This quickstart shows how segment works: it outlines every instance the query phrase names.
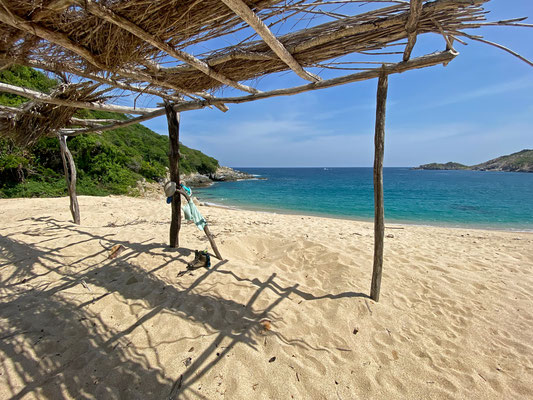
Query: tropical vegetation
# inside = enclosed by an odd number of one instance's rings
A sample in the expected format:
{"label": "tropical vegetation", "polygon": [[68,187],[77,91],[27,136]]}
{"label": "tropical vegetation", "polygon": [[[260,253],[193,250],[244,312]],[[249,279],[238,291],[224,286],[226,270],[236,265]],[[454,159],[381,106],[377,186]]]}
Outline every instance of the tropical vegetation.
{"label": "tropical vegetation", "polygon": [[[149,181],[161,181],[166,177],[168,161],[168,137],[160,135],[139,124],[120,128],[97,135],[81,135],[68,139],[68,145],[77,166],[78,180],[78,195],[135,194],[136,183],[144,178]],[[0,197],[43,197],[62,196],[66,194],[66,185],[63,173],[63,167],[58,140],[54,137],[41,138],[31,147],[17,146],[12,140],[0,137]],[[17,66],[0,71],[0,81],[49,93],[58,82],[38,71],[27,67]],[[181,155],[180,172],[184,174],[195,172],[206,174],[215,172],[219,165],[217,160],[198,151],[181,145],[180,150]],[[127,119],[125,115],[99,111],[81,110],[75,115],[80,118],[103,119]],[[0,105],[18,106],[26,101],[23,97],[0,93]]]}

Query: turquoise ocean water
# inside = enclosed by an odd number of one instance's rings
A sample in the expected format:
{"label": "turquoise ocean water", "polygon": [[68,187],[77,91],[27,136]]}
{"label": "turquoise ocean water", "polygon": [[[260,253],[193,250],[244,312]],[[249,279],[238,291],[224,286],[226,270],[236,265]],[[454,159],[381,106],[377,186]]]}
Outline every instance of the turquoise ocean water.
{"label": "turquoise ocean water", "polygon": [[[464,171],[444,171],[412,170],[408,168],[384,168],[385,217],[387,222],[411,223],[433,225],[525,230],[533,230],[533,173]],[[247,209],[295,213],[367,220],[373,219],[373,185],[372,168],[236,168],[267,179],[217,183],[208,188],[196,189],[195,194],[203,201]]]}

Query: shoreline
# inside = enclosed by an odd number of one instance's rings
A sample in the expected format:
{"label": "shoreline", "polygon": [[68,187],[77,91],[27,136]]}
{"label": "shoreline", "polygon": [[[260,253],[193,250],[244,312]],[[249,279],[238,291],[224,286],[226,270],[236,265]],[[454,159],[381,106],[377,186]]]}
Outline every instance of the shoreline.
{"label": "shoreline", "polygon": [[[325,218],[340,220],[368,223],[373,223],[373,218],[354,217],[329,214],[316,213],[293,210],[263,208],[259,207],[223,204],[210,201],[204,201],[201,197],[197,197],[198,201],[205,206],[240,211],[246,211],[284,215],[288,215]],[[518,228],[490,226],[470,224],[456,224],[438,223],[432,224],[421,221],[413,221],[389,219],[385,216],[385,224],[392,225],[401,225],[434,228],[457,229],[483,230],[501,232],[533,233],[533,225],[530,229],[526,228]]]}
{"label": "shoreline", "polygon": [[[365,223],[373,224],[373,218],[354,217],[337,215],[307,212],[303,211],[279,209],[271,209],[252,206],[248,207],[240,205],[232,205],[207,201],[202,198],[193,194],[193,197],[197,198],[201,205],[208,207],[239,211],[255,212],[278,215],[286,215],[308,217],[313,217],[345,221]],[[470,224],[461,224],[455,225],[443,223],[427,223],[423,222],[388,219],[385,216],[385,224],[396,226],[402,225],[416,227],[431,228],[478,230],[492,232],[504,232],[533,234],[533,228],[515,228],[496,226],[490,226]],[[77,197],[112,198],[123,198],[140,199],[159,200],[164,201],[164,197],[154,196],[135,196],[117,195],[95,196],[82,195]],[[0,199],[0,205],[2,201],[14,201],[40,199],[68,199],[68,196],[60,197],[43,197],[29,198],[25,197]]]}

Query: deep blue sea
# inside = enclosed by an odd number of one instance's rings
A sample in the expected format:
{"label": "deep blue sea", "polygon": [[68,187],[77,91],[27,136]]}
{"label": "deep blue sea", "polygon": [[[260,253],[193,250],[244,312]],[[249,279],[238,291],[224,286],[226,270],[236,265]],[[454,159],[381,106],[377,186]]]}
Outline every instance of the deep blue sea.
{"label": "deep blue sea", "polygon": [[[414,170],[407,168],[384,168],[385,218],[387,222],[412,223],[419,224],[525,230],[533,230],[533,173],[465,171],[444,171]],[[194,190],[195,194],[203,201],[247,209],[306,214],[369,220],[373,219],[373,177],[372,168],[236,168],[266,179],[216,183],[211,187]]]}

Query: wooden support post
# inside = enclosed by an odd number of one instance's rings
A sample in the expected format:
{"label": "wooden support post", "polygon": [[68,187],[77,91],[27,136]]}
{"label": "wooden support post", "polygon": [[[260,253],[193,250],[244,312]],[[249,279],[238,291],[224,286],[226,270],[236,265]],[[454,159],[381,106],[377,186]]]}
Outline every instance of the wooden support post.
{"label": "wooden support post", "polygon": [[74,223],[80,225],[80,216],[79,205],[77,200],[76,187],[76,183],[77,177],[75,164],[71,153],[68,148],[67,143],[67,139],[64,135],[59,135],[58,137],[60,145],[61,153],[67,187],[70,199],[70,208]]}
{"label": "wooden support post", "polygon": [[375,155],[373,171],[374,189],[375,216],[374,225],[374,251],[373,270],[370,296],[374,301],[379,301],[380,289],[382,273],[383,259],[384,229],[384,208],[383,185],[383,170],[384,148],[386,104],[388,85],[388,76],[384,71],[379,77],[377,93],[376,119],[375,126]]}
{"label": "wooden support post", "polygon": [[[171,104],[165,101],[165,110],[167,118],[169,135],[169,162],[170,180],[176,183],[178,187],[180,183],[179,172],[179,160],[180,156],[179,149],[179,129],[180,117]],[[181,225],[181,197],[178,192],[172,197],[171,208],[170,241],[169,245],[173,248],[179,247],[179,232]]]}

